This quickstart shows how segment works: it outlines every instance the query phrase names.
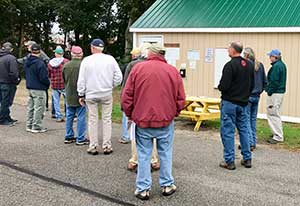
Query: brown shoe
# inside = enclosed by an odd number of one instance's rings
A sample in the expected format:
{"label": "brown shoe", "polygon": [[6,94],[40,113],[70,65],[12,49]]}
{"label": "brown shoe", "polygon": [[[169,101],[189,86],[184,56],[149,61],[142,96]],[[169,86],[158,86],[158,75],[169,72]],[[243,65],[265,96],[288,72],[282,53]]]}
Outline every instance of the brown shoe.
{"label": "brown shoe", "polygon": [[235,170],[236,168],[235,163],[234,162],[230,163],[225,163],[227,162],[223,161],[219,164],[220,167],[230,170]]}
{"label": "brown shoe", "polygon": [[151,167],[152,171],[155,171],[160,170],[160,163],[158,162],[154,163],[151,163]]}
{"label": "brown shoe", "polygon": [[131,171],[132,172],[137,173],[137,164],[136,164],[129,162],[127,166],[127,170]]}

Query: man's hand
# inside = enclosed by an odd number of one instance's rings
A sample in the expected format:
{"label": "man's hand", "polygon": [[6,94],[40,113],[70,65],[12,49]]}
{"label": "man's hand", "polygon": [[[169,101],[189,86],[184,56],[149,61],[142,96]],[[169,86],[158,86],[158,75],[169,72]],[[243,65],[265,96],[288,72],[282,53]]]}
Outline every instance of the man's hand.
{"label": "man's hand", "polygon": [[85,99],[81,97],[80,99],[79,97],[79,102],[81,106],[85,106]]}

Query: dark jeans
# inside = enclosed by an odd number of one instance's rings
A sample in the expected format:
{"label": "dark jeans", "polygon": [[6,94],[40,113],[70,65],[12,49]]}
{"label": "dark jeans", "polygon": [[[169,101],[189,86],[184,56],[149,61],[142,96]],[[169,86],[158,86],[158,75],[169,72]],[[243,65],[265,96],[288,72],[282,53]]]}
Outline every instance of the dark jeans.
{"label": "dark jeans", "polygon": [[260,97],[258,96],[251,96],[249,97],[248,110],[248,122],[249,138],[250,146],[256,146],[256,122],[258,110],[259,103]]}
{"label": "dark jeans", "polygon": [[15,95],[17,90],[17,86],[15,85],[11,85],[11,87],[10,92],[11,90],[10,99],[10,106],[12,106],[14,101]]}
{"label": "dark jeans", "polygon": [[235,146],[234,142],[235,138],[235,128],[237,128],[239,135],[241,147],[241,152],[244,160],[252,160],[252,155],[250,149],[248,123],[247,106],[242,106],[232,103],[228,101],[222,100],[221,107],[221,135],[222,141],[224,148],[224,159],[226,163],[230,163],[234,162],[235,158]]}
{"label": "dark jeans", "polygon": [[10,108],[11,91],[11,86],[10,84],[6,84],[0,83],[0,104],[1,102],[0,111],[0,122],[2,123],[8,121],[10,121],[10,113],[9,106]]}

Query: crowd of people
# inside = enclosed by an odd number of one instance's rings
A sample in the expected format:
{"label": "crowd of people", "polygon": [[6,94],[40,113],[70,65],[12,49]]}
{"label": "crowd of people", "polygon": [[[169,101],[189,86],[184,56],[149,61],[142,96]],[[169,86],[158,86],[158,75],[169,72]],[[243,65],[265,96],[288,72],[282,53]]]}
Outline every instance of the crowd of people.
{"label": "crowd of people", "polygon": [[[162,45],[146,43],[132,50],[132,60],[126,67],[123,75],[116,60],[111,56],[103,53],[105,45],[101,39],[94,39],[91,43],[91,55],[84,58],[83,49],[75,45],[71,49],[71,60],[64,58],[64,50],[58,45],[54,51],[54,58],[50,59],[36,42],[30,41],[25,43],[30,53],[23,58],[19,59],[12,55],[13,45],[8,42],[1,45],[0,58],[0,125],[13,126],[17,120],[11,119],[10,110],[20,78],[18,67],[18,63],[23,65],[28,93],[28,100],[26,120],[26,131],[35,134],[47,132],[43,124],[44,115],[48,105],[48,90],[51,85],[52,92],[52,116],[58,122],[65,122],[66,126],[64,144],[88,145],[87,153],[91,155],[98,155],[101,149],[106,156],[114,152],[111,139],[112,133],[113,88],[121,84],[121,107],[123,112],[122,127],[122,133],[119,143],[124,144],[131,143],[131,157],[128,162],[128,170],[137,172],[135,196],[142,200],[149,200],[152,182],[151,171],[160,170],[159,182],[164,196],[172,195],[177,189],[172,172],[172,160],[174,133],[174,120],[185,106],[185,93],[182,79],[177,69],[167,63],[165,57],[166,50]],[[276,49],[268,53],[272,66],[266,78],[264,65],[256,59],[254,51],[249,47],[244,49],[241,42],[232,42],[228,48],[228,52],[231,59],[224,67],[222,77],[218,88],[221,92],[221,127],[220,132],[224,150],[224,160],[220,163],[220,167],[232,170],[236,169],[235,162],[235,132],[237,128],[239,135],[241,153],[243,157],[241,164],[247,168],[252,168],[252,153],[256,148],[256,121],[260,97],[263,91],[267,91],[267,116],[273,135],[268,143],[273,144],[283,141],[282,123],[280,117],[280,112],[285,91],[286,79],[286,67],[281,58],[281,52]],[[99,106],[101,106],[102,126],[102,134],[99,135]],[[63,96],[65,115],[61,111],[61,97]],[[74,133],[73,124],[77,120],[77,131]],[[99,144],[99,136],[103,138],[102,145]]]}

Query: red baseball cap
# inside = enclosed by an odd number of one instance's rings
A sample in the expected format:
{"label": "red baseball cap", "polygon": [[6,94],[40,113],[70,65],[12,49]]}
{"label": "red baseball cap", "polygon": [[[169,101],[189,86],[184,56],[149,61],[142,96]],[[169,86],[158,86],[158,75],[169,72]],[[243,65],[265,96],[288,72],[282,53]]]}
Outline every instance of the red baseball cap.
{"label": "red baseball cap", "polygon": [[81,47],[77,46],[72,46],[71,53],[76,54],[82,54],[83,52]]}

